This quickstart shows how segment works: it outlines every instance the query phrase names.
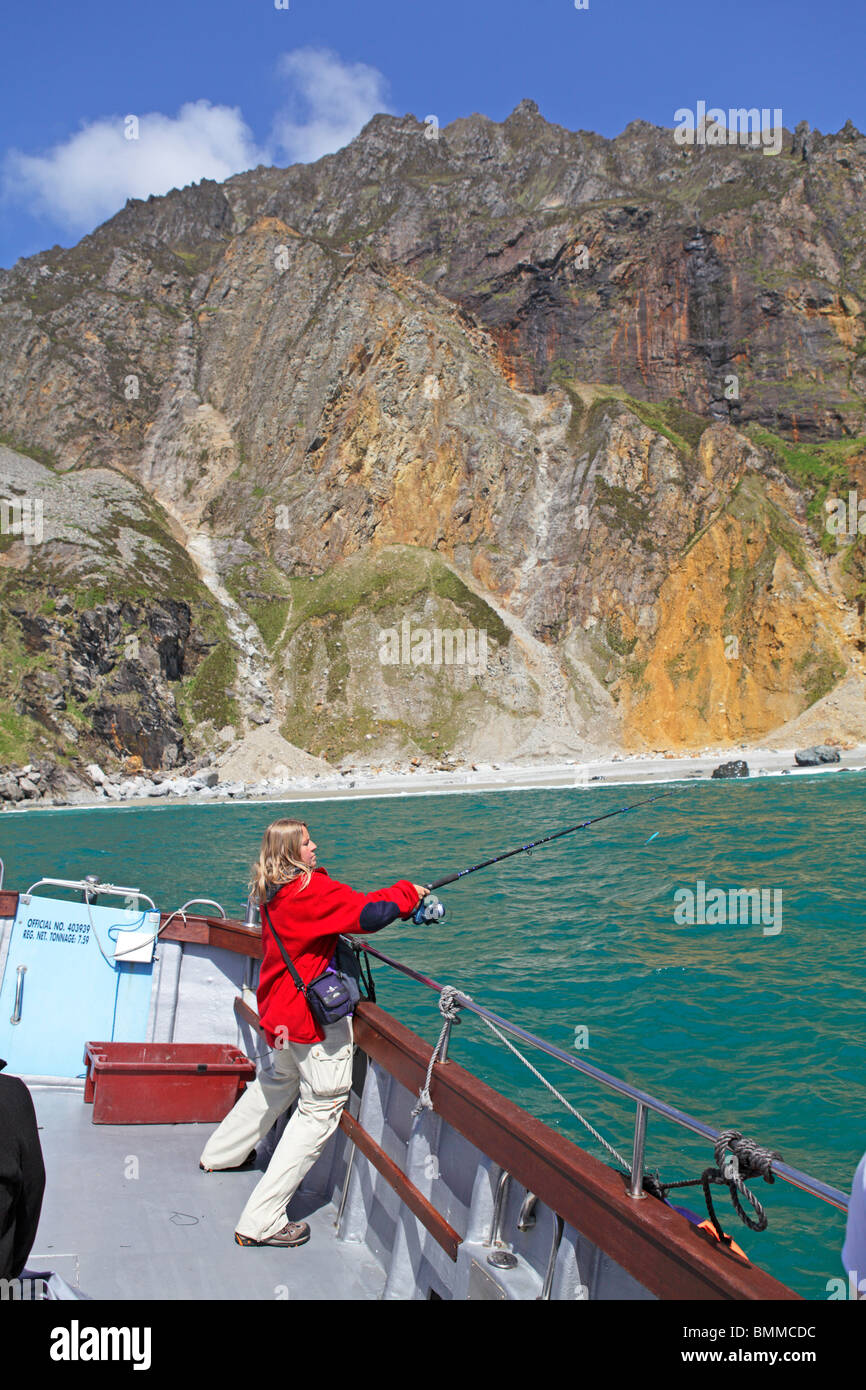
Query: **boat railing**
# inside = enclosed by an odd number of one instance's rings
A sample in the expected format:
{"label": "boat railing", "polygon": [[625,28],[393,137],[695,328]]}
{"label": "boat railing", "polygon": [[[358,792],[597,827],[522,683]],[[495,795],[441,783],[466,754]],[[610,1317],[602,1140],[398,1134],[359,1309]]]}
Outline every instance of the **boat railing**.
{"label": "boat railing", "polygon": [[[642,1197],[648,1111],[653,1112],[707,1140],[714,1146],[720,1139],[721,1131],[567,1052],[484,1007],[455,987],[454,997],[459,1006],[523,1042],[541,1051],[598,1082],[607,1089],[634,1103],[635,1121],[629,1195],[635,1198]],[[849,1199],[845,1193],[781,1161],[773,1160],[772,1173],[787,1183],[847,1213]],[[353,944],[400,973],[440,994],[445,986],[433,979],[397,961],[353,936]],[[444,1045],[439,1051],[440,1060],[446,1060],[449,1029],[446,1025]]]}
{"label": "boat railing", "polygon": [[105,895],[120,896],[141,899],[149,903],[152,911],[156,911],[156,905],[151,897],[137,888],[103,883],[94,875],[84,879],[70,880],[48,877],[41,878],[33,883],[21,896],[26,903],[36,888],[45,885],[70,889],[82,892],[85,897],[85,901]]}

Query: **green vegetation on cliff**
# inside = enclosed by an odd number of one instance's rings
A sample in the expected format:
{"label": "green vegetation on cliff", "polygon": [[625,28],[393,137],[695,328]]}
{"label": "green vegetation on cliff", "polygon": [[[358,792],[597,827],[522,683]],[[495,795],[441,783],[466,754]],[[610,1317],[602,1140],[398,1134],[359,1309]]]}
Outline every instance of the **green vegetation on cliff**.
{"label": "green vegetation on cliff", "polygon": [[[291,579],[292,610],[274,657],[282,664],[290,693],[282,730],[284,737],[314,753],[333,758],[366,751],[365,744],[374,740],[433,754],[483,721],[486,712],[500,708],[495,686],[486,685],[487,663],[508,646],[511,634],[496,613],[470,590],[435,554],[408,547],[390,547],[347,559],[317,579]],[[387,658],[401,642],[405,622],[413,646],[420,632],[458,633],[466,644],[467,664],[391,662]],[[479,660],[483,633],[488,659]]]}

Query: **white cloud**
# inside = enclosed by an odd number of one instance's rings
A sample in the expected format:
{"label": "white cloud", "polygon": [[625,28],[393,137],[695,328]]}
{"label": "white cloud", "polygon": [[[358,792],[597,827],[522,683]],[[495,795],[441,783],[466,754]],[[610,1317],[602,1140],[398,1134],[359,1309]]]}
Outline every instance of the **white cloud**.
{"label": "white cloud", "polygon": [[14,149],[7,152],[2,163],[3,201],[24,206],[29,212],[74,233],[87,231],[119,210],[129,197],[146,198],[207,178],[220,181],[259,164],[313,161],[348,144],[375,112],[387,111],[385,78],[378,70],[361,63],[344,63],[334,51],[305,47],[283,55],[277,70],[288,86],[285,108],[276,113],[267,145],[259,149],[239,109],[213,105],[204,99],[184,104],[175,118],[156,112],[139,116],[138,139],[127,139],[125,116],[99,118],[44,154],[31,155]]}
{"label": "white cloud", "polygon": [[289,162],[312,162],[347,145],[375,113],[391,111],[385,100],[386,80],[378,70],[362,63],[344,63],[337,54],[327,49],[303,48],[282,56],[277,71],[290,82],[290,109],[278,115],[273,124],[272,139]]}
{"label": "white cloud", "polygon": [[204,178],[219,180],[268,160],[268,151],[258,150],[239,110],[201,100],[185,104],[175,118],[152,112],[138,117],[138,139],[127,139],[124,117],[104,118],[90,124],[44,155],[29,155],[13,149],[4,159],[4,196],[27,206],[29,211],[73,230],[89,229],[118,210],[128,197],[144,198],[165,193]]}

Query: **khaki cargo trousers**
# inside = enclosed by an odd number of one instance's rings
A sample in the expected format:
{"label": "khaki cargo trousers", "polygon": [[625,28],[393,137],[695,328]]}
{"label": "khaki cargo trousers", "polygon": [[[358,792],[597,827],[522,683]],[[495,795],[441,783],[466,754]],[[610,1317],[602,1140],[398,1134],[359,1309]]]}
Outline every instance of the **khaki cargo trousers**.
{"label": "khaki cargo trousers", "polygon": [[240,1215],[235,1231],[258,1242],[269,1238],[287,1225],[286,1206],[337,1126],[351,1087],[353,1050],[351,1017],[324,1028],[324,1041],[311,1044],[289,1042],[272,1052],[270,1066],[265,1066],[206,1144],[200,1160],[203,1167],[216,1170],[239,1166],[271,1129],[276,1120],[297,1100],[297,1107],[276,1147],[268,1167]]}

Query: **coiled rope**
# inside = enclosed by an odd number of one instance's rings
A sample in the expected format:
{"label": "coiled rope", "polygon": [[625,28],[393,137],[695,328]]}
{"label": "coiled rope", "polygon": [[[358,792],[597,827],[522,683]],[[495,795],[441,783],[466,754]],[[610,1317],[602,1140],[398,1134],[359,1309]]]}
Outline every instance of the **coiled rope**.
{"label": "coiled rope", "polygon": [[[770,1184],[774,1184],[775,1176],[772,1172],[772,1161],[783,1159],[780,1153],[764,1148],[734,1129],[722,1131],[714,1148],[715,1167],[707,1168],[699,1178],[668,1184],[658,1184],[658,1195],[664,1198],[670,1190],[701,1184],[709,1216],[719,1240],[725,1244],[730,1244],[730,1238],[723,1232],[715,1212],[710,1191],[711,1183],[728,1187],[734,1207],[739,1217],[749,1229],[759,1232],[767,1228],[768,1220],[761,1202],[745,1184],[751,1178],[761,1176]],[[739,1199],[741,1194],[747,1199],[757,1216],[754,1220],[746,1213]],[[725,1150],[731,1149],[731,1157],[725,1158]]]}

